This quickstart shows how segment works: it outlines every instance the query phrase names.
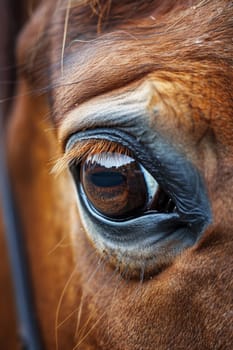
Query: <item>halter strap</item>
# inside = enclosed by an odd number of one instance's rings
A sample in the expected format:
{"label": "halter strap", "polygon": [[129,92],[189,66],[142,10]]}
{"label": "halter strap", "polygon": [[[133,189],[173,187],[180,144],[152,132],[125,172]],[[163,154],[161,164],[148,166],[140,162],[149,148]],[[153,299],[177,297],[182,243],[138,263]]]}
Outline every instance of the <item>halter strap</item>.
{"label": "halter strap", "polygon": [[23,238],[21,231],[16,205],[12,191],[6,157],[3,121],[3,109],[0,102],[0,196],[5,235],[11,270],[15,301],[17,314],[18,330],[23,350],[39,350],[43,349],[38,323],[36,319],[36,311],[32,296],[32,287],[29,276],[28,262],[27,261],[24,246]]}

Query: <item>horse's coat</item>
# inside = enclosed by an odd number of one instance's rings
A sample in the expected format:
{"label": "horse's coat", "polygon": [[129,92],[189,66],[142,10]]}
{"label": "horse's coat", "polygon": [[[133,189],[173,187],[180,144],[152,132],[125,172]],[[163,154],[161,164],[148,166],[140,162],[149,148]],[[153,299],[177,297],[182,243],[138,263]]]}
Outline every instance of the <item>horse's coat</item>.
{"label": "horse's coat", "polygon": [[[38,0],[38,8],[33,10],[18,39],[17,51],[18,77],[16,98],[12,100],[11,110],[8,114],[7,141],[10,170],[17,206],[21,217],[29,259],[39,322],[46,349],[89,349],[116,350],[219,349],[230,350],[233,346],[232,274],[233,180],[232,172],[233,166],[233,1],[218,0],[192,1],[153,0],[149,1],[118,1]],[[165,247],[163,261],[154,261],[156,273],[144,282],[127,278],[134,274],[135,262],[130,256],[125,267],[124,255],[111,260],[108,251],[104,262],[96,251],[97,242],[92,242],[91,225],[81,222],[77,208],[74,182],[67,169],[70,161],[88,151],[88,147],[67,154],[66,146],[70,136],[80,131],[102,128],[128,131],[154,154],[159,147],[155,140],[160,136],[199,171],[203,179],[211,209],[211,218],[199,241],[187,249],[181,249],[179,255]],[[9,328],[0,316],[3,326],[0,331],[1,348],[13,349]],[[51,170],[58,159],[57,168],[61,167],[64,171],[56,177]],[[11,310],[12,301],[8,301],[9,309],[5,312],[14,325],[14,317]],[[0,278],[5,280],[6,271],[2,264]],[[2,293],[8,297],[10,288],[7,283]],[[143,257],[134,252],[137,261],[143,261]],[[118,272],[117,265],[123,270],[121,276]]]}

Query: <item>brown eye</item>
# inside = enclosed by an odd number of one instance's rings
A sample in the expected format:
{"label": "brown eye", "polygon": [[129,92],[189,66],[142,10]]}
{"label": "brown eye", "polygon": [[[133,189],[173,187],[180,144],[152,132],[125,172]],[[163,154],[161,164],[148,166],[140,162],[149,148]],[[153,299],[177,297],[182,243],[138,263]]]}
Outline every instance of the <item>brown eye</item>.
{"label": "brown eye", "polygon": [[151,201],[154,194],[158,188],[158,184],[144,168],[134,159],[130,156],[118,153],[104,152],[98,154],[90,155],[85,159],[81,165],[81,183],[85,193],[89,201],[96,210],[105,216],[113,218],[124,218],[147,209],[148,203]]}

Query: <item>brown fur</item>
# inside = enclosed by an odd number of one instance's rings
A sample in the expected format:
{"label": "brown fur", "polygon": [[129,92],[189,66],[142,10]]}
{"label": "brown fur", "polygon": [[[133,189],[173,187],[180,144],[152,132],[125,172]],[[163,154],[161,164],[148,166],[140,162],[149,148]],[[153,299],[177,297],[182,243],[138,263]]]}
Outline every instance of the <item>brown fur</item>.
{"label": "brown fur", "polygon": [[[233,6],[231,1],[220,0],[202,1],[96,1],[66,1],[44,0],[28,22],[21,34],[18,42],[17,57],[20,66],[18,78],[18,91],[9,120],[8,139],[10,170],[25,235],[33,280],[37,310],[46,349],[85,349],[117,350],[218,349],[231,350],[233,346],[232,286],[233,166],[233,58]],[[89,145],[76,153],[76,148],[64,156],[64,145],[68,136],[80,127],[79,108],[89,103],[97,103],[102,99],[128,94],[146,82],[150,83],[150,99],[147,106],[149,112],[159,105],[159,114],[146,120],[152,130],[157,130],[188,157],[199,169],[205,180],[213,212],[213,222],[197,245],[185,251],[173,261],[171,265],[153,278],[143,283],[125,280],[96,253],[81,224],[76,207],[74,189],[70,175],[65,171],[56,179],[51,173],[51,164],[56,158],[61,158],[62,169],[72,159],[82,156]],[[9,337],[1,337],[3,349],[9,348]]]}

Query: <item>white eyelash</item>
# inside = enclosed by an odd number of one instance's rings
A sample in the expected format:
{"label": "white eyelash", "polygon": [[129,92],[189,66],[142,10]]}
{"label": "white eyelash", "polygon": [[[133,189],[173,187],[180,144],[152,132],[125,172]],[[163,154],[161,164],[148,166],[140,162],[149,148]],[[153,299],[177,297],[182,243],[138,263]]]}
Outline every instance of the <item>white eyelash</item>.
{"label": "white eyelash", "polygon": [[[95,154],[90,156],[90,159],[92,163],[95,162],[102,166],[103,166],[106,168],[116,168],[120,167],[124,165],[127,165],[135,161],[134,160],[134,159],[124,154],[115,153],[107,152],[101,152],[103,153]],[[88,162],[88,157],[87,160]]]}

